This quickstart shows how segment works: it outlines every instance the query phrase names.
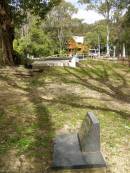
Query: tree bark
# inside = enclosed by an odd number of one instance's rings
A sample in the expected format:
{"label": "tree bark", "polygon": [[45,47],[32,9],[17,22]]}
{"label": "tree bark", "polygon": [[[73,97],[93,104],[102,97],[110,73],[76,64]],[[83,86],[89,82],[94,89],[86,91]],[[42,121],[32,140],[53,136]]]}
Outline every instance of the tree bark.
{"label": "tree bark", "polygon": [[114,49],[113,58],[117,57],[116,56],[116,46],[114,46]]}
{"label": "tree bark", "polygon": [[101,56],[101,47],[100,40],[101,42],[100,34],[99,32],[98,37],[98,55],[99,59]]}
{"label": "tree bark", "polygon": [[14,33],[14,29],[12,24],[11,13],[10,8],[6,1],[7,0],[2,0],[2,1],[0,0],[0,25],[1,35],[0,39],[1,41],[2,57],[2,62],[5,64],[10,65],[14,65],[13,58],[13,45]]}
{"label": "tree bark", "polygon": [[125,58],[126,58],[126,50],[125,43],[123,43],[123,50],[122,57]]}
{"label": "tree bark", "polygon": [[107,56],[110,57],[110,44],[109,46],[110,38],[110,5],[108,0],[106,0],[107,10]]}
{"label": "tree bark", "polygon": [[109,24],[107,24],[107,56],[110,57],[110,45],[109,47],[110,35]]}

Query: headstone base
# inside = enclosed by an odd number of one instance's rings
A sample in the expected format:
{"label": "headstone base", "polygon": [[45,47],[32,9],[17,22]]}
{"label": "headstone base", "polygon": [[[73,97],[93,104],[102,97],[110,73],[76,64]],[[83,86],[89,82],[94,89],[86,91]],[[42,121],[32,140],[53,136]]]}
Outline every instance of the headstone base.
{"label": "headstone base", "polygon": [[54,144],[54,148],[53,159],[52,168],[56,170],[56,169],[61,171],[65,169],[92,169],[96,168],[98,169],[105,168],[106,166],[106,164],[101,152],[100,151],[94,152],[83,152],[80,150],[80,146],[77,134],[72,134],[68,135],[64,134],[65,135],[61,135],[56,138]]}

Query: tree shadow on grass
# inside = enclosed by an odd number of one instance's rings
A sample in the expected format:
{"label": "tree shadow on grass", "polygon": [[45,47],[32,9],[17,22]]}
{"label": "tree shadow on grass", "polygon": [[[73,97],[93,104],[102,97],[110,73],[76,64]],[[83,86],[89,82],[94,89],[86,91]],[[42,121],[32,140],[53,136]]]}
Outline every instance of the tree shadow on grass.
{"label": "tree shadow on grass", "polygon": [[[78,84],[85,87],[111,97],[113,100],[113,98],[124,102],[129,103],[129,93],[127,94],[123,93],[121,89],[126,87],[129,85],[126,80],[123,76],[115,72],[115,73],[121,82],[120,84],[116,85],[115,84],[111,82],[109,73],[104,68],[103,70],[103,74],[99,72],[93,71],[88,73],[88,71],[84,69],[76,69],[70,70],[69,68],[65,68],[66,73],[70,76],[63,75],[58,74],[58,72],[54,71],[53,74],[57,80],[61,81],[59,82],[74,84]],[[105,112],[113,112],[119,115],[126,119],[130,116],[130,114],[126,111],[120,110],[115,108],[114,110],[113,106],[109,107],[104,106],[100,104],[97,105],[93,103],[85,102],[82,100],[89,100],[92,98],[90,97],[83,97],[79,95],[78,96],[75,92],[71,93],[71,92],[67,93],[67,92],[55,95],[52,99],[46,99],[40,95],[39,91],[35,88],[31,90],[29,95],[30,101],[36,105],[36,112],[40,115],[42,114],[40,110],[50,117],[47,121],[49,122],[50,126],[48,126],[47,132],[49,135],[49,130],[51,134],[52,132],[50,131],[54,130],[51,122],[51,118],[45,105],[52,106],[57,105],[55,104],[70,106],[71,108],[75,108],[91,110],[99,110]],[[42,165],[41,171],[45,171],[46,170],[46,166],[50,166],[50,163],[46,164],[44,167],[43,164],[46,161],[41,157],[43,156],[37,157],[42,159],[40,161]],[[100,83],[98,86],[88,80],[88,78],[96,81]],[[39,124],[43,121],[42,120],[39,116],[38,124],[40,130],[41,129],[42,131],[42,127]],[[40,140],[37,133],[36,138],[37,142],[34,142],[34,147],[36,144],[37,147],[37,143]],[[52,149],[52,145],[50,143],[50,148],[47,144],[47,148],[49,148],[49,153]],[[106,87],[105,88],[101,88],[102,84]],[[43,130],[46,129],[46,126],[43,126]],[[108,88],[109,90],[105,89]],[[41,150],[44,150],[44,146],[43,149]],[[120,94],[120,96],[117,95]],[[96,97],[95,100],[97,100]],[[86,78],[87,75],[87,80]],[[39,149],[39,144],[38,147]]]}
{"label": "tree shadow on grass", "polygon": [[[64,70],[65,70],[65,74],[60,75],[58,70],[54,70],[53,72],[53,76],[55,76],[56,80],[60,81],[60,82],[72,85],[79,85],[96,92],[104,96],[104,97],[109,96],[115,103],[117,102],[121,103],[122,107],[123,107],[123,103],[128,104],[130,104],[130,95],[129,91],[124,93],[123,89],[126,89],[130,87],[130,85],[126,79],[125,76],[118,72],[110,66],[106,64],[104,65],[103,65],[99,68],[94,67],[90,67],[88,66],[84,68],[85,67],[73,68],[74,69],[65,67]],[[58,103],[58,102],[62,104],[71,105],[72,107],[83,108],[87,108],[96,110],[100,110],[114,112],[120,115],[124,118],[129,118],[130,116],[130,112],[129,114],[128,110],[124,111],[125,110],[113,108],[113,105],[104,107],[105,106],[95,106],[92,102],[89,104],[80,104],[75,101],[77,100],[81,100],[83,99],[79,96],[70,93],[69,97],[67,94],[66,98],[70,98],[70,100],[64,101],[67,99],[60,97],[58,99],[57,95],[52,101],[48,100],[49,102]],[[95,96],[95,100],[99,101],[105,101],[102,99],[97,99]],[[91,99],[89,98],[85,97],[87,98],[85,99]],[[73,100],[72,102],[72,98],[74,98]]]}
{"label": "tree shadow on grass", "polygon": [[[32,173],[45,173],[51,164],[52,148],[53,150],[52,142],[55,132],[51,118],[51,114],[49,111],[48,106],[55,106],[56,104],[65,106],[69,106],[72,108],[86,109],[93,110],[100,110],[106,112],[114,112],[123,117],[124,118],[128,118],[130,115],[128,112],[111,107],[106,107],[101,104],[97,104],[93,103],[93,100],[89,102],[90,99],[93,99],[97,101],[104,101],[98,99],[85,96],[83,97],[79,95],[74,92],[73,93],[66,91],[62,95],[62,93],[55,94],[55,96],[51,99],[46,99],[42,97],[42,93],[39,92],[38,88],[39,86],[43,88],[47,83],[43,80],[39,80],[40,76],[39,74],[34,80],[34,78],[29,81],[29,84],[26,90],[28,99],[32,106],[34,110],[34,116],[31,120],[29,115],[26,112],[26,117],[24,122],[20,126],[20,123],[16,121],[16,122],[12,119],[7,119],[8,123],[9,124],[5,124],[4,128],[8,127],[6,132],[7,138],[4,136],[8,141],[8,134],[14,134],[10,131],[13,125],[15,127],[13,131],[21,126],[21,130],[17,132],[15,139],[14,137],[12,142],[16,147],[18,144],[19,155],[25,155],[20,166],[20,172],[17,171],[17,173],[31,172]],[[112,73],[116,75],[116,78],[119,78],[120,83],[115,85],[115,83],[111,82],[111,76],[107,70],[105,65],[101,70],[88,67],[88,69],[80,67],[75,69],[65,68],[64,73],[60,74],[59,71],[54,68],[48,71],[49,75],[53,75],[54,79],[50,82],[66,83],[71,85],[67,86],[73,87],[73,85],[77,84],[93,91],[104,94],[104,96],[109,96],[113,99],[117,99],[117,101],[122,101],[129,104],[129,93],[125,94],[121,89],[129,86],[125,77],[115,71],[111,69]],[[23,88],[18,86],[16,82],[16,84],[13,88],[25,90]],[[20,113],[21,109],[17,111],[17,116],[21,115]],[[6,141],[6,143],[10,145],[8,149],[14,147]],[[1,108],[1,114],[4,114],[4,110]],[[99,84],[97,85],[92,81],[95,81]],[[26,121],[28,126],[26,130]],[[42,75],[45,76],[45,73],[41,74]],[[12,94],[8,95],[12,97]],[[6,149],[4,155],[6,155]],[[8,84],[10,85],[10,81]],[[19,100],[21,99],[19,96]],[[27,132],[23,131],[27,130]],[[11,124],[11,126],[8,125]]]}
{"label": "tree shadow on grass", "polygon": [[63,97],[64,96],[60,97],[55,97],[55,98],[51,100],[50,99],[48,100],[43,98],[41,99],[45,101],[44,102],[50,103],[50,106],[55,104],[59,104],[63,105],[70,106],[73,108],[85,109],[89,110],[87,109],[92,110],[98,110],[106,112],[114,112],[121,116],[123,116],[121,117],[125,119],[129,118],[130,114],[129,113],[122,110],[115,109],[111,107],[111,108],[103,106],[101,106],[97,105],[97,106],[93,103],[94,104],[90,103],[84,103],[83,104],[82,99],[89,100],[91,99],[96,100],[98,99],[95,99],[88,97],[89,98],[85,97],[80,97],[73,94],[70,94],[70,92],[67,96],[67,94]]}
{"label": "tree shadow on grass", "polygon": [[[72,71],[67,68],[64,69],[68,72],[68,73],[76,78],[76,80],[68,80],[68,82],[72,83],[76,83],[84,86],[94,91],[96,91],[103,94],[109,95],[111,97],[123,102],[130,103],[130,95],[128,92],[127,94],[122,91],[121,89],[124,88],[128,86],[126,79],[120,74],[113,70],[113,75],[119,79],[121,84],[114,86],[114,82],[113,84],[111,80],[110,81],[111,76],[109,76],[109,75],[105,67],[99,72],[93,69],[87,70],[80,68],[79,70],[75,69]],[[80,76],[83,75],[87,75],[85,76],[92,80],[94,80],[90,82],[88,79],[84,79]],[[95,85],[94,81],[98,82],[98,84],[96,83]],[[104,85],[104,87],[101,86]]]}
{"label": "tree shadow on grass", "polygon": [[45,173],[50,165],[51,165],[51,161],[53,146],[53,140],[55,132],[55,130],[51,121],[51,115],[47,107],[39,95],[40,93],[38,92],[36,87],[32,87],[29,91],[28,97],[30,101],[34,106],[35,112],[35,130],[33,135],[34,139],[34,140],[31,144],[26,151],[27,153],[27,157],[32,158],[34,158],[35,163],[33,163],[33,169],[29,171],[31,171],[35,173],[39,172],[40,173]]}
{"label": "tree shadow on grass", "polygon": [[[4,78],[4,77],[0,79],[8,83],[7,87],[13,88],[12,93],[10,88],[9,92],[7,88],[3,88],[7,96],[3,96],[3,93],[1,93],[3,97],[5,103],[2,103],[2,107],[0,104],[0,129],[1,133],[0,140],[0,171],[3,171],[13,173],[45,173],[47,169],[51,164],[52,148],[53,150],[52,144],[52,140],[54,136],[55,131],[52,124],[51,119],[51,115],[47,107],[43,102],[40,97],[39,92],[37,92],[37,82],[34,81],[37,79],[30,79],[24,82],[27,84],[26,89],[16,84],[14,79],[10,78]],[[26,96],[26,100],[22,100],[22,95]],[[14,111],[9,113],[7,115],[7,111]],[[44,82],[42,82],[42,87],[44,87]],[[38,75],[37,78],[38,81]]]}

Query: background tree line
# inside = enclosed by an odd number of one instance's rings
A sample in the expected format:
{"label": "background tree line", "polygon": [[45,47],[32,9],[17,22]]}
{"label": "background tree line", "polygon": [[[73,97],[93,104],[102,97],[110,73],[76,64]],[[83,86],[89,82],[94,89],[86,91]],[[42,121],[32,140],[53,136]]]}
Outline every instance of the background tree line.
{"label": "background tree line", "polygon": [[0,59],[1,63],[7,64],[11,65],[17,62],[18,57],[26,58],[28,55],[36,57],[42,57],[51,55],[56,54],[67,53],[67,41],[74,35],[85,36],[85,44],[92,48],[97,48],[100,38],[101,50],[102,52],[106,52],[108,56],[109,56],[115,45],[117,55],[122,52],[122,46],[125,42],[127,54],[130,54],[130,10],[129,1],[119,0],[80,0],[80,3],[88,4],[86,10],[93,9],[104,16],[104,20],[99,21],[94,24],[86,24],[81,20],[72,18],[72,15],[78,11],[72,4],[67,2],[64,0],[53,0],[49,1],[43,0],[32,1],[18,0],[0,0]]}
{"label": "background tree line", "polygon": [[[129,49],[128,42],[130,41],[125,41],[129,39],[125,36],[125,34],[127,35],[128,30],[127,29],[128,25],[127,26],[125,30],[124,29],[124,25],[128,24],[129,23],[130,21],[125,19],[126,17],[127,19],[129,18],[125,16],[128,16],[129,10],[129,0],[79,0],[80,4],[81,3],[87,4],[87,10],[92,9],[94,10],[103,16],[104,16],[104,25],[106,28],[106,35],[105,41],[106,39],[106,45],[103,46],[106,47],[106,55],[110,57],[111,47],[116,47],[117,53],[117,54],[121,53],[122,45],[123,44],[125,44],[127,47],[127,53],[129,53]],[[98,34],[102,34],[100,35],[105,36],[103,25],[98,23],[97,22],[97,26],[99,24],[99,28],[95,30],[97,30]],[[89,34],[91,36],[92,36],[90,32]],[[96,28],[98,27],[96,26],[95,26]],[[124,35],[122,33],[125,33]],[[97,38],[96,36],[95,38]],[[102,40],[103,42],[103,39]]]}

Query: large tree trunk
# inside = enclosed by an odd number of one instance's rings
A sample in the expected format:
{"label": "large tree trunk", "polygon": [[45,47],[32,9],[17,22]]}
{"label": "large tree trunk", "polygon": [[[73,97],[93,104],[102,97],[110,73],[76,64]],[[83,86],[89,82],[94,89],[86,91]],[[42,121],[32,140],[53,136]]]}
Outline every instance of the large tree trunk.
{"label": "large tree trunk", "polygon": [[10,8],[7,3],[6,0],[0,0],[0,29],[1,33],[0,38],[2,54],[2,62],[5,64],[12,65],[14,64],[13,59],[13,45],[14,33],[14,29],[12,23]]}

